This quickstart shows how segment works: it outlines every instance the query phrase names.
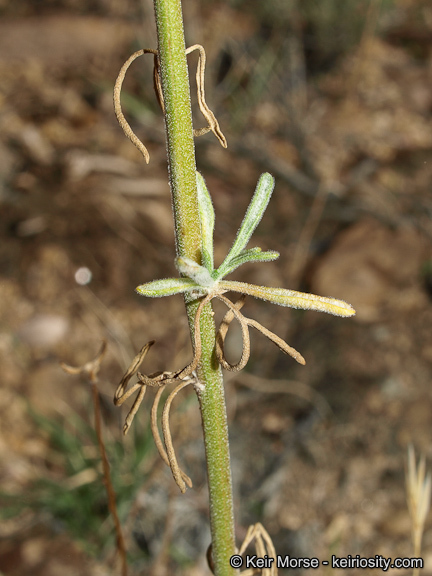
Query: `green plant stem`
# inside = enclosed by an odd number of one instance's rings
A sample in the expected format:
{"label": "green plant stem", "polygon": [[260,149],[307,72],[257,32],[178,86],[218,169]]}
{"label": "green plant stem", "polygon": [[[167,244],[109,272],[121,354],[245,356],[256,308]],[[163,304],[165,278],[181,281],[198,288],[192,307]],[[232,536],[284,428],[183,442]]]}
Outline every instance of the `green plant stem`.
{"label": "green plant stem", "polygon": [[[195,160],[190,92],[186,59],[181,0],[154,0],[163,96],[164,96],[170,182],[174,209],[177,254],[201,262],[201,238],[197,200]],[[197,391],[201,410],[206,454],[210,500],[210,514],[214,570],[215,576],[231,576],[236,572],[230,567],[229,559],[235,552],[235,543],[228,435],[222,373],[214,355],[215,343],[215,328],[210,303],[203,311],[200,324],[202,343],[202,355],[197,371],[202,390]],[[185,297],[186,307],[192,336],[194,319],[198,303]]]}

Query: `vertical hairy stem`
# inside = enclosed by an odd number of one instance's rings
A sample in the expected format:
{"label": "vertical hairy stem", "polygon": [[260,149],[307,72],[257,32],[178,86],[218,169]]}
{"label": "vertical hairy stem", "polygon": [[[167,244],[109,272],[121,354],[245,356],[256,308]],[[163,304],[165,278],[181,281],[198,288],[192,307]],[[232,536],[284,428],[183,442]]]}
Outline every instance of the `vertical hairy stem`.
{"label": "vertical hairy stem", "polygon": [[176,243],[178,254],[200,262],[201,243],[198,215],[196,184],[196,171],[189,83],[186,58],[182,16],[180,0],[154,0],[158,37],[158,46],[162,85],[165,107],[165,115],[171,190],[173,199],[176,234]]}
{"label": "vertical hairy stem", "polygon": [[[176,247],[178,255],[201,262],[201,242],[196,185],[196,174],[190,94],[186,57],[181,5],[181,0],[154,0],[158,39],[158,45],[167,135],[170,182],[173,201],[176,235]],[[235,551],[233,511],[227,425],[222,374],[215,357],[215,328],[209,303],[202,312],[200,325],[202,342],[201,360],[197,370],[202,389],[198,394],[201,408],[207,464],[210,499],[210,511],[214,572],[216,576],[232,576],[234,572],[229,563],[229,558]],[[193,327],[197,303],[186,299],[186,306],[191,332]]]}

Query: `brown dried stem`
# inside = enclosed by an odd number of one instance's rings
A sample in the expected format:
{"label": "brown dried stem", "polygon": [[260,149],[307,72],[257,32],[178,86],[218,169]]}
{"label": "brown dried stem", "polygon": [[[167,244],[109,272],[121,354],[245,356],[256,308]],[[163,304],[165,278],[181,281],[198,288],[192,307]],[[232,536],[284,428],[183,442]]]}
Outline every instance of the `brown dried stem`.
{"label": "brown dried stem", "polygon": [[121,561],[122,576],[127,576],[128,572],[126,548],[121,526],[117,511],[116,498],[110,475],[110,467],[106,451],[102,433],[101,413],[100,406],[99,393],[97,388],[98,376],[102,360],[105,354],[107,347],[106,341],[103,341],[101,348],[95,359],[87,363],[80,367],[73,367],[61,362],[62,369],[69,374],[84,376],[91,386],[94,412],[95,427],[99,450],[102,462],[104,482],[107,494],[109,511],[113,519],[116,533],[117,548]]}

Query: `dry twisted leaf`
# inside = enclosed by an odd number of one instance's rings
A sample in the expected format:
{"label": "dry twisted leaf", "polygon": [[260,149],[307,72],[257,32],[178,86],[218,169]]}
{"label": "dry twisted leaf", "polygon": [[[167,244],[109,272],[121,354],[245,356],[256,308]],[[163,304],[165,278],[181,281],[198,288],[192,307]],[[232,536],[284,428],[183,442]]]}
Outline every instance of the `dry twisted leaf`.
{"label": "dry twisted leaf", "polygon": [[[157,49],[142,49],[132,54],[122,67],[115,82],[114,92],[113,96],[115,113],[118,121],[125,134],[143,155],[148,165],[150,157],[146,147],[133,131],[126,119],[122,111],[121,104],[121,91],[126,72],[134,60],[140,56],[146,54],[154,54],[154,70],[153,74],[154,84],[154,88],[159,104],[163,112],[165,112],[165,107],[161,83],[160,67]],[[227,142],[225,137],[221,130],[218,122],[215,116],[208,106],[205,99],[204,79],[206,58],[205,51],[201,45],[197,44],[186,49],[186,55],[198,49],[199,55],[196,76],[198,103],[201,112],[208,123],[207,127],[200,129],[194,130],[194,136],[200,136],[210,131],[214,133],[221,145],[225,148],[227,147]]]}
{"label": "dry twisted leaf", "polygon": [[[222,320],[216,336],[216,356],[221,366],[230,371],[240,371],[248,362],[250,355],[250,347],[249,326],[253,326],[277,345],[280,349],[294,358],[300,363],[305,364],[303,357],[283,340],[256,321],[245,317],[240,311],[244,304],[246,295],[242,295],[235,304],[220,292],[213,292],[206,295],[201,301],[196,312],[194,322],[194,354],[191,362],[183,368],[175,372],[160,372],[148,375],[139,373],[138,369],[154,341],[150,341],[144,346],[133,360],[118,386],[114,396],[114,404],[119,406],[139,389],[139,391],[126,417],[123,432],[127,433],[146,393],[147,386],[158,388],[151,411],[151,429],[155,443],[160,455],[164,461],[171,469],[174,478],[181,491],[185,492],[187,486],[192,487],[192,482],[188,475],[182,471],[178,464],[173,445],[169,421],[170,408],[173,400],[180,390],[191,384],[199,385],[195,372],[200,360],[202,351],[200,328],[200,322],[201,314],[205,306],[214,298],[221,300],[229,309]],[[238,319],[242,334],[242,353],[239,362],[231,365],[226,359],[224,353],[224,344],[229,326],[234,318]],[[173,383],[178,384],[167,398],[163,410],[162,417],[163,443],[160,436],[157,421],[157,412],[161,396],[166,386]],[[139,381],[127,390],[130,379],[136,373]]]}

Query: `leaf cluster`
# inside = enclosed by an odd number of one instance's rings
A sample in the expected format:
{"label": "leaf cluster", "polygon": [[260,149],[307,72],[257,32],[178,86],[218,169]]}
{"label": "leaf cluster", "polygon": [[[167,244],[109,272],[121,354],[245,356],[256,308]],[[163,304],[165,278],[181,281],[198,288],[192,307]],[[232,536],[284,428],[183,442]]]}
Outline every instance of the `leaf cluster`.
{"label": "leaf cluster", "polygon": [[261,247],[246,248],[266,209],[274,189],[274,178],[268,173],[262,174],[232,246],[223,262],[218,268],[214,269],[213,244],[213,237],[215,217],[212,201],[203,177],[197,172],[198,203],[202,245],[201,250],[201,264],[183,256],[176,257],[176,265],[182,277],[178,278],[168,278],[157,280],[138,286],[136,290],[139,294],[149,297],[160,297],[183,293],[186,293],[198,298],[211,294],[217,295],[230,291],[253,296],[283,306],[327,312],[336,315],[348,317],[356,314],[352,306],[343,301],[285,289],[262,286],[241,282],[222,280],[245,263],[269,262],[278,258],[280,253],[273,251],[262,251]]}

